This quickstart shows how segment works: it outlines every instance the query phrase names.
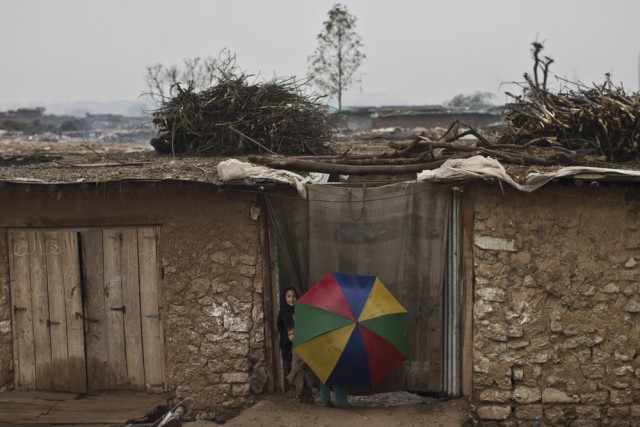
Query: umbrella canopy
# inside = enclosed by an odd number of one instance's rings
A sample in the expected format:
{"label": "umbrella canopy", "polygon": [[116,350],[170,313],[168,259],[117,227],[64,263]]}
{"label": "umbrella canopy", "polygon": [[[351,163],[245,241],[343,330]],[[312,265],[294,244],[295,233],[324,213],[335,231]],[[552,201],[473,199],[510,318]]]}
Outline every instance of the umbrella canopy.
{"label": "umbrella canopy", "polygon": [[373,388],[406,358],[407,349],[408,312],[391,294],[377,277],[332,272],[327,274],[306,293],[297,300],[295,306],[295,332],[293,348],[316,374],[323,383],[362,388]]}

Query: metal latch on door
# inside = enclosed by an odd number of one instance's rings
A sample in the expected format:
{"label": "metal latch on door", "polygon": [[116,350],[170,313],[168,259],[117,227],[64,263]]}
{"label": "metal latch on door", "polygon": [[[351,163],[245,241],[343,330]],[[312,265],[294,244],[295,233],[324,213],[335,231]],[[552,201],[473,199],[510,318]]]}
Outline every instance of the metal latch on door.
{"label": "metal latch on door", "polygon": [[126,306],[121,306],[123,307],[111,307],[110,310],[113,311],[119,311],[123,313],[126,313]]}
{"label": "metal latch on door", "polygon": [[88,318],[84,316],[80,313],[78,312],[74,312],[74,316],[77,318],[78,317],[82,318],[83,320],[92,323],[98,323],[98,321],[99,320],[95,319]]}
{"label": "metal latch on door", "polygon": [[20,311],[25,311],[28,309],[25,307],[19,307],[15,305],[14,306],[14,313],[16,313]]}

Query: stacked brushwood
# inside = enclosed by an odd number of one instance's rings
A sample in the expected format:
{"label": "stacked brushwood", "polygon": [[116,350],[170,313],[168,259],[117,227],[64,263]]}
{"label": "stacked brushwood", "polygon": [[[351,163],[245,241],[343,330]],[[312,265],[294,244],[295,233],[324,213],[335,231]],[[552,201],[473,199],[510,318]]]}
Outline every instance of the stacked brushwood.
{"label": "stacked brushwood", "polygon": [[508,94],[515,101],[505,106],[503,125],[498,132],[488,134],[456,121],[444,134],[436,138],[423,132],[408,143],[389,141],[388,146],[392,151],[377,155],[351,154],[346,152],[338,156],[294,157],[279,159],[253,156],[252,161],[273,167],[300,171],[358,175],[386,174],[391,175],[417,172],[440,167],[447,159],[466,158],[476,155],[491,157],[505,163],[520,165],[555,166],[559,165],[610,166],[626,162],[638,162],[640,158],[640,97],[639,93],[627,94],[623,89],[612,84],[608,75],[605,84],[591,87],[568,82],[574,89],[553,93],[539,88],[525,75],[526,82],[523,86],[523,96]]}
{"label": "stacked brushwood", "polygon": [[325,154],[330,152],[331,128],[325,108],[315,96],[304,93],[305,83],[292,78],[276,79],[269,82],[248,84],[248,76],[227,74],[217,80],[217,84],[206,90],[197,92],[192,84],[185,88],[177,86],[176,95],[152,114],[154,123],[158,129],[158,135],[150,142],[158,152],[212,156],[239,155],[251,153],[276,154]]}
{"label": "stacked brushwood", "polygon": [[638,160],[640,143],[640,97],[638,93],[627,94],[622,87],[615,87],[607,74],[605,84],[589,87],[579,84],[570,84],[576,88],[554,93],[538,89],[530,80],[523,96],[516,96],[509,94],[515,102],[507,104],[504,115],[508,130],[502,137],[499,142],[506,144],[546,144],[556,147],[561,147],[573,153],[589,155],[594,154],[601,156],[608,162],[618,163]]}

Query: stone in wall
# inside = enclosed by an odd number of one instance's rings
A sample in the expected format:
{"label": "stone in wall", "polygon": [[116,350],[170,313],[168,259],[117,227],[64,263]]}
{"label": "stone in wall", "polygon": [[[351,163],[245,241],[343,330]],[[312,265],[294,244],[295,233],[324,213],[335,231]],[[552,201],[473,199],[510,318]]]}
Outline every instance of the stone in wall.
{"label": "stone in wall", "polygon": [[515,415],[516,419],[521,420],[541,420],[543,417],[543,406],[540,404],[530,404],[526,405],[520,405],[515,408]]}
{"label": "stone in wall", "polygon": [[537,402],[541,400],[542,396],[538,387],[533,387],[518,385],[516,385],[513,392],[513,400],[519,403],[533,403]]}
{"label": "stone in wall", "polygon": [[585,406],[578,406],[575,408],[576,414],[580,419],[595,420],[600,420],[602,417],[602,408],[598,406],[589,406],[583,405]]}
{"label": "stone in wall", "polygon": [[475,236],[474,239],[474,244],[482,249],[500,251],[516,251],[515,242],[511,239],[500,238],[489,236]]}
{"label": "stone in wall", "polygon": [[485,420],[506,420],[511,415],[512,409],[509,405],[484,405],[477,408],[477,414],[480,419]]}
{"label": "stone in wall", "polygon": [[[476,298],[486,301],[493,302],[504,302],[506,299],[506,292],[502,289],[490,287],[486,287],[484,288],[480,288],[476,290]],[[481,278],[477,278],[475,282],[482,281]]]}
{"label": "stone in wall", "polygon": [[634,313],[639,313],[640,311],[640,302],[634,299],[629,299],[625,305],[623,309],[625,312]]}
{"label": "stone in wall", "polygon": [[580,400],[578,397],[573,397],[562,391],[554,388],[549,388],[544,389],[541,396],[543,403],[574,403]]}
{"label": "stone in wall", "polygon": [[505,403],[511,400],[511,390],[487,389],[481,392],[479,397],[481,401],[490,402],[494,402]]}
{"label": "stone in wall", "polygon": [[567,417],[565,413],[566,407],[560,406],[556,406],[544,405],[543,408],[544,418],[546,422],[553,426],[562,426],[567,425]]}

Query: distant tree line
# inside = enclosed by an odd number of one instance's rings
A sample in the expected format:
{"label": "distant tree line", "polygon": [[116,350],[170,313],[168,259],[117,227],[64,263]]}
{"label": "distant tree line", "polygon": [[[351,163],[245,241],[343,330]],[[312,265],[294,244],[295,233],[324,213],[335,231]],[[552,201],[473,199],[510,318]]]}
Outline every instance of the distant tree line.
{"label": "distant tree line", "polygon": [[29,119],[17,117],[0,119],[0,130],[5,130],[11,132],[21,132],[30,135],[48,132],[58,134],[75,131],[91,129],[91,125],[88,120],[83,118],[73,119],[67,119],[61,122],[57,120],[48,120],[44,118]]}
{"label": "distant tree line", "polygon": [[455,96],[449,101],[445,102],[445,106],[456,108],[477,108],[486,106],[491,105],[491,100],[494,98],[494,94],[487,92],[482,92],[478,91],[474,93],[469,95],[459,94]]}

